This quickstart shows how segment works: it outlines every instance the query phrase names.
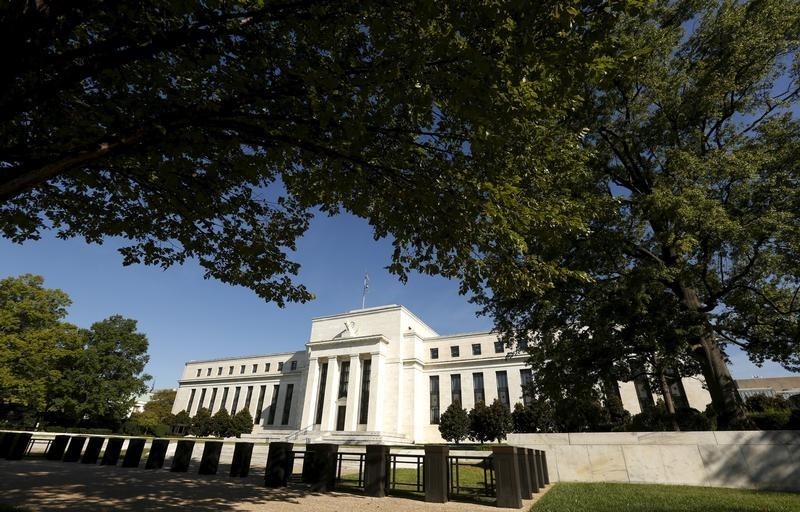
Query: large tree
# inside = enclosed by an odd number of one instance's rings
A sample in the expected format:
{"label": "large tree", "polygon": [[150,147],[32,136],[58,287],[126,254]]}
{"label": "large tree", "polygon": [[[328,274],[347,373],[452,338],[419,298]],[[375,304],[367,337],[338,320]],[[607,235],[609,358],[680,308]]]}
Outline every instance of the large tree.
{"label": "large tree", "polygon": [[[636,16],[621,15],[608,43],[619,51],[608,74],[587,83],[583,101],[564,122],[584,127],[580,147],[589,153],[586,165],[568,169],[545,191],[530,189],[532,195],[559,189],[579,228],[552,233],[528,229],[519,250],[500,252],[489,283],[494,295],[485,294],[482,300],[508,341],[527,343],[534,355],[534,373],[554,364],[550,375],[588,374],[599,381],[629,354],[653,355],[662,368],[697,365],[703,374],[722,426],[747,424],[737,389],[726,365],[726,345],[740,347],[756,364],[770,358],[793,370],[800,369],[800,128],[796,117],[800,80],[797,48],[800,38],[800,3],[785,0],[654,2]],[[540,272],[541,261],[558,263],[560,273]]]}
{"label": "large tree", "polygon": [[[16,242],[37,238],[44,229],[98,243],[111,236],[123,239],[122,262],[168,266],[195,257],[209,277],[252,288],[260,297],[278,302],[307,300],[313,295],[291,277],[299,267],[288,258],[315,205],[332,214],[342,207],[371,220],[377,237],[392,233],[398,240],[393,269],[402,274],[419,257],[435,255],[446,262],[500,245],[520,243],[511,227],[518,219],[514,193],[521,177],[508,174],[516,165],[555,169],[571,157],[558,114],[574,104],[572,84],[605,67],[605,29],[630,2],[551,0],[530,4],[510,1],[279,1],[241,0],[232,2],[15,0],[0,8],[0,42],[6,50],[0,57],[0,233]],[[523,158],[508,150],[513,144],[526,146]],[[440,263],[425,264],[425,272],[440,272]]]}

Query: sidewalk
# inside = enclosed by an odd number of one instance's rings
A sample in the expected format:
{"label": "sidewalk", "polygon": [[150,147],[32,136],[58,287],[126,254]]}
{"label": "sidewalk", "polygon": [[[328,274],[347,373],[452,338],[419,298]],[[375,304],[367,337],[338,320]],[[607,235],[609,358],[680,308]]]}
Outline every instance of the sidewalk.
{"label": "sidewalk", "polygon": [[[452,502],[445,504],[430,504],[412,499],[392,497],[374,498],[342,493],[310,493],[292,488],[270,489],[263,486],[262,475],[254,474],[244,479],[233,479],[226,476],[205,476],[189,473],[172,473],[166,470],[145,470],[36,460],[12,461],[0,460],[0,503],[21,506],[30,512],[45,511],[71,512],[104,511],[130,512],[135,511],[227,512],[231,511],[352,512],[359,510],[379,510],[395,512],[424,512],[447,511],[484,512],[502,509],[461,502]],[[534,501],[524,501],[523,511],[528,510]]]}

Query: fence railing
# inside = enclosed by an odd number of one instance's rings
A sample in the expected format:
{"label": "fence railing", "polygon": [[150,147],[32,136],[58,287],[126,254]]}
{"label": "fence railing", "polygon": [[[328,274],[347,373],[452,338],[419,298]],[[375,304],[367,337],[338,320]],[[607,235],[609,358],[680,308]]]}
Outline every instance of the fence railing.
{"label": "fence railing", "polygon": [[421,492],[425,492],[424,479],[424,455],[400,454],[390,454],[389,481],[389,491]]}
{"label": "fence railing", "polygon": [[[366,457],[366,453],[350,452],[337,452],[337,472],[336,474],[337,486],[341,484],[349,487],[353,487],[364,490],[364,472]],[[357,468],[357,472],[353,470]]]}
{"label": "fence railing", "polygon": [[28,443],[25,454],[30,455],[35,445],[39,444],[43,444],[45,446],[41,453],[46,453],[49,449],[52,442],[52,439],[31,438]]}
{"label": "fence railing", "polygon": [[449,494],[453,496],[470,497],[491,497],[496,496],[496,490],[493,458],[489,456],[467,456],[455,455],[448,457],[449,475]]}

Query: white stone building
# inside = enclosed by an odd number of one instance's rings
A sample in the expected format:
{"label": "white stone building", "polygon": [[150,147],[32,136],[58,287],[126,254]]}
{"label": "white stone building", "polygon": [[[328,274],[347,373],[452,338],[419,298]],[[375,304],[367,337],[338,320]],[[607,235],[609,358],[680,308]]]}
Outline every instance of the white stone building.
{"label": "white stone building", "polygon": [[[438,429],[438,416],[455,400],[468,410],[481,400],[488,404],[498,398],[512,408],[516,402],[524,402],[522,383],[531,376],[525,365],[525,356],[509,352],[492,332],[483,332],[441,336],[402,305],[388,305],[313,319],[305,351],[186,362],[172,412],[187,410],[193,416],[199,407],[209,408],[213,414],[223,407],[232,413],[246,407],[255,420],[253,435],[278,440],[305,440],[347,443],[360,442],[379,442],[396,444],[442,442]],[[701,410],[709,400],[699,381],[683,378],[683,392],[690,405]],[[624,407],[634,414],[641,410],[634,383],[620,383]]]}

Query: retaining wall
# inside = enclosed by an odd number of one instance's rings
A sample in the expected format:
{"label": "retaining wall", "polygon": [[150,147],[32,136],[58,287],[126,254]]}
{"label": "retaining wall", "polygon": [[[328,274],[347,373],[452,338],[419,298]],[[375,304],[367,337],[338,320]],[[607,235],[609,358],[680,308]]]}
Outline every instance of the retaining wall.
{"label": "retaining wall", "polygon": [[553,434],[509,434],[507,442],[514,445],[546,450],[551,481],[576,482],[612,482],[653,483],[783,490],[800,492],[800,431],[720,431],[712,432],[575,433]]}

